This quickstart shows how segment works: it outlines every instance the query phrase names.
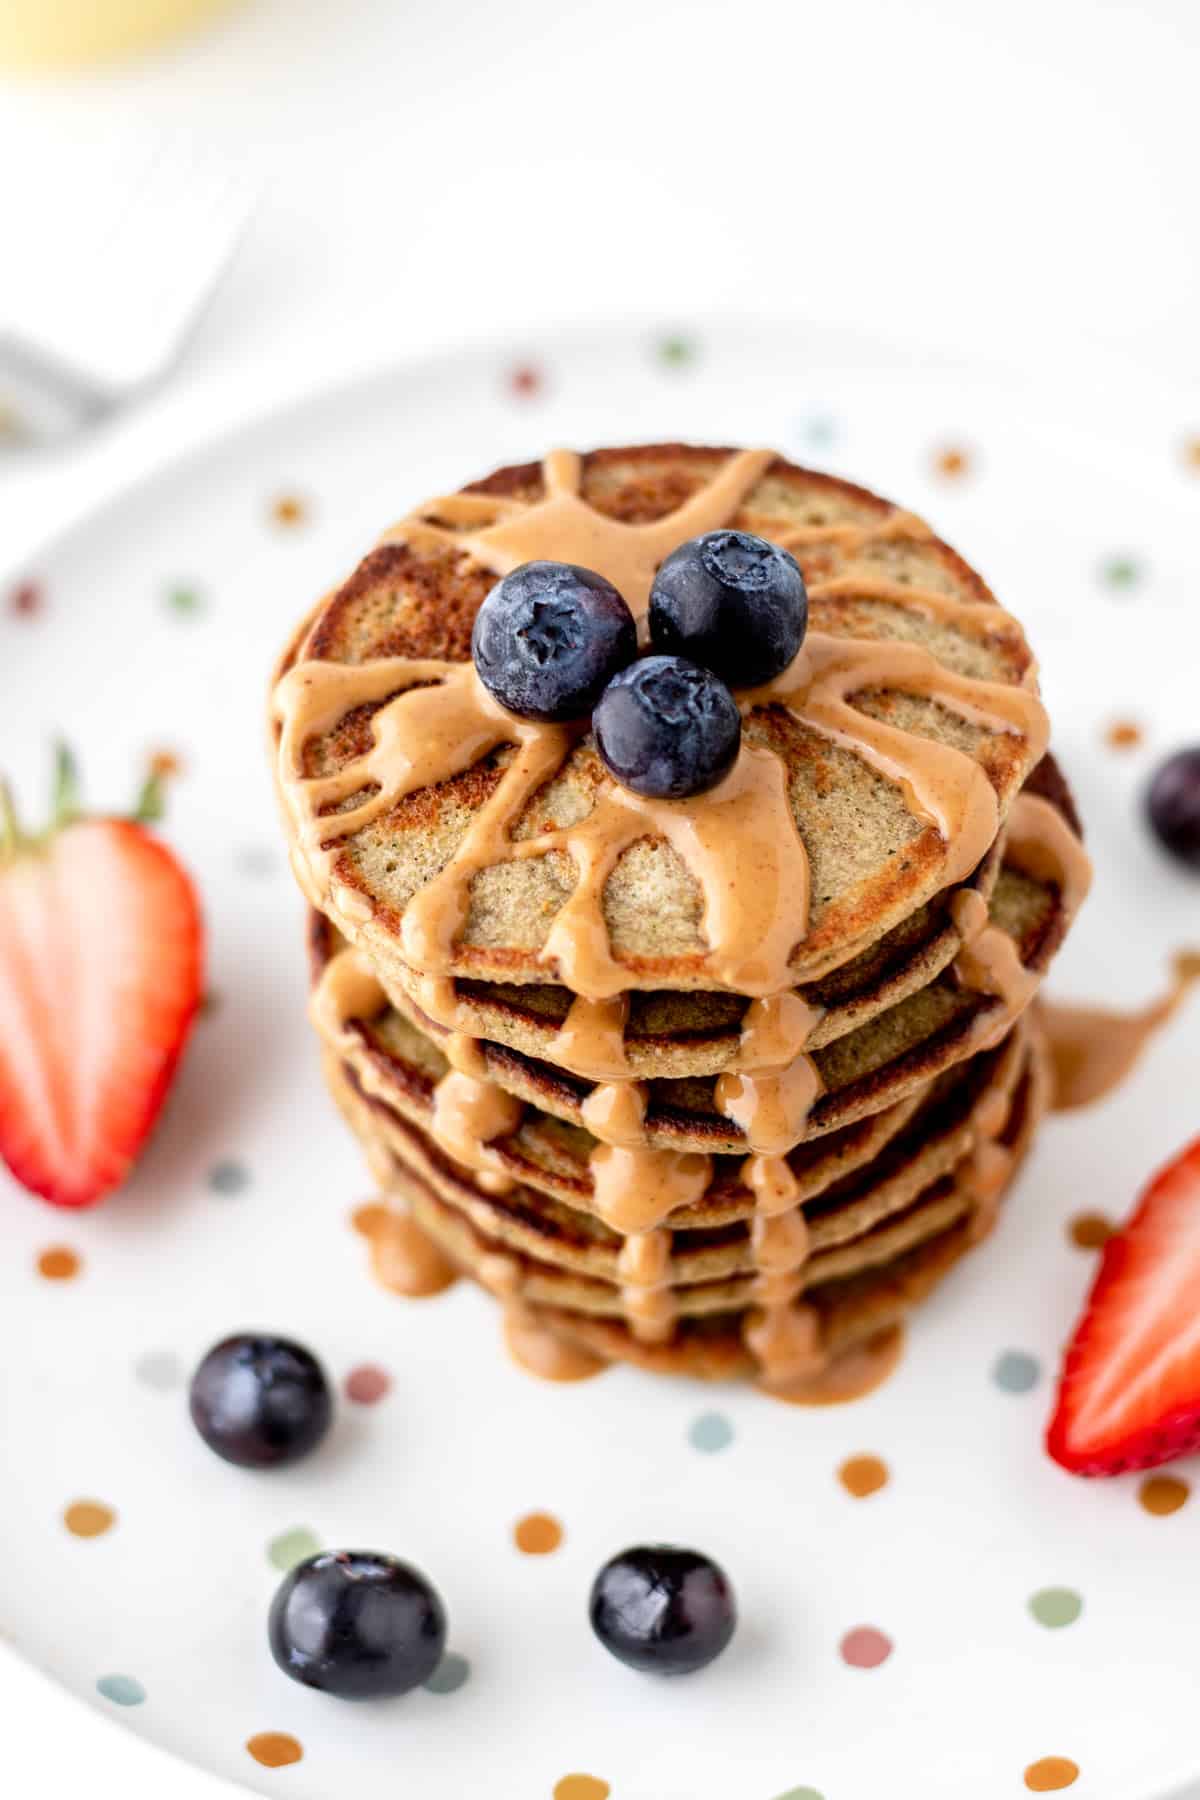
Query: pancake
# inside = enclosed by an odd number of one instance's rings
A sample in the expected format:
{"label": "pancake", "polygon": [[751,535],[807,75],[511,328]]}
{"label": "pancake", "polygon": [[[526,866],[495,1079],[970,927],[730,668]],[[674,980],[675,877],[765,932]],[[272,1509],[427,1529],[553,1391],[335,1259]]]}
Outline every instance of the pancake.
{"label": "pancake", "polygon": [[[770,456],[674,445],[551,457],[495,475],[411,514],[315,612],[283,661],[274,696],[277,773],[297,874],[310,898],[365,950],[395,992],[410,972],[504,984],[558,983],[594,1000],[634,990],[715,990],[762,995],[839,970],[981,864],[1048,737],[1032,656],[1019,627],[970,568],[920,521],[861,489]],[[683,538],[729,523],[791,547],[809,576],[810,633],[793,667],[771,685],[737,695],[745,719],[742,757],[726,784],[675,809],[616,790],[586,731],[515,721],[487,700],[468,663],[472,619],[497,575],[536,555],[597,566],[641,610],[656,563]]]}
{"label": "pancake", "polygon": [[[518,1306],[526,1325],[605,1360],[630,1362],[656,1373],[723,1379],[754,1374],[761,1364],[750,1344],[757,1308],[702,1307],[678,1320],[667,1340],[652,1342],[638,1336],[610,1305],[579,1306],[581,1295],[594,1300],[600,1282],[566,1288],[557,1272],[527,1257],[517,1257],[479,1229],[373,1141],[367,1144],[377,1178],[462,1271],[502,1294],[508,1307]],[[821,1359],[838,1358],[902,1322],[981,1236],[979,1216],[959,1215],[956,1220],[889,1260],[809,1286],[801,1306],[816,1321]],[[1049,1100],[1050,1078],[1044,1043],[1036,1031],[1030,1036],[1028,1058],[1000,1139],[1008,1155],[1007,1180],[1016,1175]],[[327,1067],[339,1103],[356,1104],[332,1058]]]}
{"label": "pancake", "polygon": [[[1065,934],[1079,897],[1060,870],[1029,872],[1008,856],[992,886],[990,919],[1016,951],[1004,993],[989,993],[964,985],[955,966],[943,970],[915,992],[819,1049],[805,1049],[817,1080],[817,1095],[797,1121],[792,1142],[808,1142],[893,1108],[1009,1028],[1045,972]],[[317,989],[312,1016],[325,1042],[347,1058],[369,1090],[403,1107],[418,1066],[426,1083],[436,1084],[448,1066],[441,1050],[450,1035],[403,993],[394,1007],[356,950],[336,952],[337,932],[317,914],[311,928],[310,947]],[[735,1156],[750,1149],[745,1130],[718,1108],[719,1080],[694,1078],[647,1081],[642,1137],[652,1149]],[[540,1113],[580,1129],[586,1125],[585,1109],[596,1085],[542,1060],[484,1038],[477,1045],[486,1078]],[[331,965],[334,955],[352,960],[360,972],[347,991]],[[594,1141],[586,1135],[582,1142],[564,1140],[559,1154],[586,1156]],[[365,1018],[346,1011],[345,991],[353,1002],[365,999]],[[1063,833],[1070,831],[1065,817],[1055,812]],[[955,945],[963,951],[963,936],[955,927]],[[697,997],[678,996],[683,1005]]]}
{"label": "pancake", "polygon": [[[968,1075],[942,1092],[933,1092],[877,1157],[804,1194],[802,1207],[807,1226],[806,1281],[831,1278],[892,1254],[897,1244],[916,1242],[968,1208],[963,1194],[951,1198],[942,1184],[965,1166],[989,1130],[996,1132],[1028,1067],[1028,1033],[1020,1026],[999,1050],[976,1058]],[[568,1272],[620,1284],[624,1237],[586,1210],[586,1184],[548,1181],[543,1170],[522,1177],[519,1156],[508,1158],[518,1184],[501,1194],[487,1192],[422,1131],[364,1090],[348,1065],[326,1057],[326,1075],[337,1102],[361,1141],[374,1153],[383,1152],[496,1243]],[[670,1246],[661,1275],[664,1283],[677,1288],[753,1275],[757,1268],[751,1236],[756,1197],[737,1183],[735,1164],[697,1204],[669,1217]]]}

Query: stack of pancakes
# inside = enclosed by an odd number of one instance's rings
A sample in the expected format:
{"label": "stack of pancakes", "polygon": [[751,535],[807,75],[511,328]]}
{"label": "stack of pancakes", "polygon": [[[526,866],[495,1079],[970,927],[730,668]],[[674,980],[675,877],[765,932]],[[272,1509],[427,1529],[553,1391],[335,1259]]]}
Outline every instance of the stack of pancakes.
{"label": "stack of pancakes", "polygon": [[[313,1007],[329,1084],[383,1188],[396,1230],[381,1241],[398,1287],[414,1285],[393,1254],[420,1233],[502,1299],[523,1340],[697,1374],[753,1373],[781,1391],[813,1382],[832,1359],[890,1329],[983,1234],[1048,1102],[1049,1072],[1033,999],[1089,882],[1074,805],[1051,757],[1033,658],[1020,629],[968,566],[919,520],[861,489],[770,455],[672,445],[551,456],[498,474],[414,511],[305,620],[278,669],[272,708],[274,759],[294,869],[312,908]],[[649,801],[620,787],[599,760],[586,720],[567,728],[511,718],[483,690],[469,661],[472,620],[496,579],[529,559],[570,561],[602,572],[643,615],[656,566],[681,541],[729,525],[790,548],[809,585],[809,635],[791,668],[767,687],[738,693],[744,740],[736,769],[714,791],[679,801]]]}

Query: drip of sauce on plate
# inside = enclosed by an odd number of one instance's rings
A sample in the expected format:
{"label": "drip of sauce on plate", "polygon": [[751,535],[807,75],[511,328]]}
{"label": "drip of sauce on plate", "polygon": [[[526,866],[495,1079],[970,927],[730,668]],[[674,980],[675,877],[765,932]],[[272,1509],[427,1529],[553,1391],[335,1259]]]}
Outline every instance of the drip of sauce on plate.
{"label": "drip of sauce on plate", "polygon": [[1142,1009],[1125,1013],[1101,1008],[1058,1002],[1041,1002],[1041,1018],[1049,1043],[1054,1074],[1054,1108],[1062,1112],[1093,1104],[1116,1090],[1132,1073],[1158,1032],[1172,1019],[1193,986],[1200,981],[1200,951],[1186,949],[1174,957],[1171,984],[1164,995]]}

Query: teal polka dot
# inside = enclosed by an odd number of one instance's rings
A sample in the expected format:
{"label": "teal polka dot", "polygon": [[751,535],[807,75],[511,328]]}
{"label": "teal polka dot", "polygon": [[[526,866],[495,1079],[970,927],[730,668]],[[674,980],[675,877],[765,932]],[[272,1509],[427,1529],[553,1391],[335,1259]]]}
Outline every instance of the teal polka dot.
{"label": "teal polka dot", "polygon": [[1006,1350],[998,1356],[992,1368],[992,1378],[996,1386],[1007,1393],[1018,1394],[1028,1392],[1037,1384],[1041,1372],[1038,1360],[1028,1352],[1017,1350]]}
{"label": "teal polka dot", "polygon": [[454,1652],[447,1652],[434,1672],[423,1685],[430,1692],[441,1695],[453,1693],[463,1686],[470,1676],[470,1664],[466,1658]]}
{"label": "teal polka dot", "polygon": [[1033,1594],[1028,1603],[1030,1612],[1037,1622],[1049,1629],[1059,1629],[1070,1625],[1078,1619],[1083,1609],[1083,1597],[1073,1590],[1062,1588],[1045,1588]]}
{"label": "teal polka dot", "polygon": [[208,1184],[211,1190],[219,1195],[228,1197],[240,1193],[248,1186],[250,1179],[249,1171],[243,1164],[233,1159],[224,1159],[212,1165],[208,1173]]}
{"label": "teal polka dot", "polygon": [[688,1438],[693,1448],[706,1453],[715,1453],[727,1448],[733,1440],[734,1430],[729,1418],[718,1412],[708,1412],[697,1416],[689,1425]]}
{"label": "teal polka dot", "polygon": [[267,1547],[268,1560],[279,1570],[288,1572],[299,1563],[319,1552],[321,1545],[314,1533],[308,1527],[294,1527],[270,1540]]}
{"label": "teal polka dot", "polygon": [[97,1690],[103,1697],[120,1706],[134,1706],[142,1704],[146,1699],[146,1692],[142,1684],[133,1677],[122,1674],[109,1674],[99,1678],[96,1683]]}

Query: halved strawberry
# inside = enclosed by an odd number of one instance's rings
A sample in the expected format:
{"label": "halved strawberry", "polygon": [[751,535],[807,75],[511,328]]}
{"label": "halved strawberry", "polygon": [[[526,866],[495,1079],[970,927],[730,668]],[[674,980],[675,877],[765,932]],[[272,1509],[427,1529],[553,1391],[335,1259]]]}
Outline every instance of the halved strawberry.
{"label": "halved strawberry", "polygon": [[1056,1410],[1046,1436],[1052,1458],[1074,1474],[1097,1476],[1150,1467],[1200,1449],[1200,1142],[1198,1138],[1152,1181],[1128,1225],[1108,1241],[1085,1310],[1065,1358]]}
{"label": "halved strawberry", "polygon": [[64,1208],[90,1206],[125,1179],[163,1103],[201,997],[203,938],[198,903],[191,882],[169,851],[143,827],[158,814],[159,784],[151,778],[133,819],[83,817],[79,809],[74,768],[67,751],[59,750],[53,824],[34,839],[20,832],[9,794],[0,783],[0,1154],[20,1183]]}

